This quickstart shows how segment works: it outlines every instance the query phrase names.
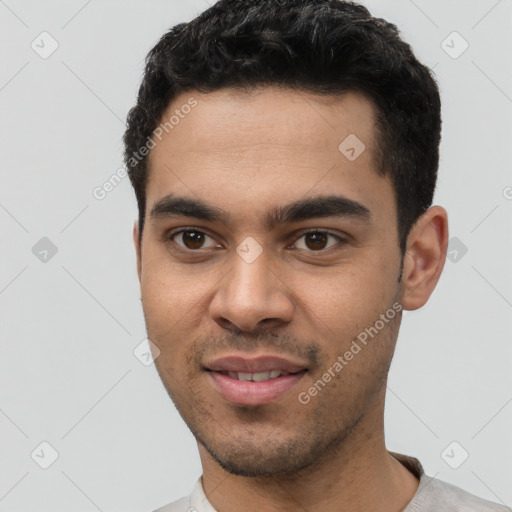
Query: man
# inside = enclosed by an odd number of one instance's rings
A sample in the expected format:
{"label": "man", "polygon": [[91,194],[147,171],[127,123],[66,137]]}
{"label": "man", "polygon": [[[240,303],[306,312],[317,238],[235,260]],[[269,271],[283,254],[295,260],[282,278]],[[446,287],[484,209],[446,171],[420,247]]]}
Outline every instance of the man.
{"label": "man", "polygon": [[386,451],[383,428],[386,382],[403,311],[423,307],[435,287],[444,266],[448,236],[446,210],[431,205],[436,181],[441,124],[439,90],[429,70],[418,62],[394,25],[373,17],[362,5],[336,0],[221,0],[194,20],[172,28],[149,53],[137,104],[128,115],[125,158],[138,201],[139,219],[133,231],[145,321],[160,378],[184,420],[197,440],[203,471],[190,496],[158,510],[163,511],[380,511],[502,511],[507,510],[440,481],[426,476],[418,460]]}

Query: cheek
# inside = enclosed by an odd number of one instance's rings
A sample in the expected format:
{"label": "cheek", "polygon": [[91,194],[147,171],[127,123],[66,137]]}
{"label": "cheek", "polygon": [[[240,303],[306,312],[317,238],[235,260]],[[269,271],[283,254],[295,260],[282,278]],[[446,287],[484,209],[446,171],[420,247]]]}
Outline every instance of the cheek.
{"label": "cheek", "polygon": [[141,281],[141,296],[148,338],[160,349],[160,356],[155,362],[160,369],[167,371],[169,376],[183,377],[188,366],[192,345],[198,336],[205,337],[204,322],[208,304],[215,284],[223,275],[215,270],[208,272],[203,269],[190,266],[186,269],[181,266],[173,264],[164,257],[160,256],[146,259]]}
{"label": "cheek", "polygon": [[389,264],[373,258],[367,258],[359,263],[308,275],[302,274],[299,279],[294,279],[294,289],[305,314],[309,316],[311,321],[319,326],[331,329],[330,336],[334,333],[339,334],[345,339],[359,329],[364,329],[370,321],[373,321],[391,305],[396,292],[396,287],[393,281],[396,270],[390,268]]}
{"label": "cheek", "polygon": [[[183,277],[179,278],[161,266],[155,266],[146,269],[141,280],[141,295],[145,321],[149,339],[156,344],[161,352],[160,362],[164,359],[169,362],[174,361],[176,353],[184,343],[179,343],[180,338],[185,341],[183,334],[193,321],[192,317],[195,310],[194,306],[197,302],[194,295],[189,292],[195,288],[187,287],[183,281]],[[172,353],[173,358],[166,357]]]}
{"label": "cheek", "polygon": [[203,280],[197,278],[191,268],[184,272],[182,267],[173,264],[160,255],[152,258],[150,253],[143,262],[141,282],[141,293],[144,309],[148,322],[155,323],[162,321],[169,327],[182,318],[194,311],[194,306],[207,289]]}

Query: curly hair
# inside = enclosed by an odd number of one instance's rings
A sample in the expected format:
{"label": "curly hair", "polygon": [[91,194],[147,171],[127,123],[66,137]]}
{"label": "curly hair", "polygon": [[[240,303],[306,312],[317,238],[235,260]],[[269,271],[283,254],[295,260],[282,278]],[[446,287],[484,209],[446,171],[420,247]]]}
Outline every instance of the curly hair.
{"label": "curly hair", "polygon": [[136,105],[128,112],[126,129],[123,139],[125,147],[124,160],[137,198],[141,238],[146,207],[147,157],[133,157],[152,135],[170,102],[180,93],[194,90],[206,93],[230,87],[248,90],[257,86],[279,85],[295,90],[330,95],[351,91],[363,92],[376,108],[376,148],[373,157],[380,175],[389,175],[394,189],[397,208],[400,248],[404,254],[408,234],[417,219],[432,203],[436,183],[441,135],[441,108],[438,86],[432,71],[417,60],[410,46],[401,39],[396,26],[380,18],[373,17],[365,7],[354,2],[338,0],[221,0],[189,22],[178,24],[169,30],[148,53]]}

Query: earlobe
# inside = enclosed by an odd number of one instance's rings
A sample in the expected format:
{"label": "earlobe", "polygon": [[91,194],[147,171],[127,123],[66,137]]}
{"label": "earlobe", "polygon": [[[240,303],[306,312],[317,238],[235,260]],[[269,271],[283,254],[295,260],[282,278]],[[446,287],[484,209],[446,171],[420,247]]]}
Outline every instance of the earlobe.
{"label": "earlobe", "polygon": [[448,241],[448,220],[446,210],[439,206],[432,206],[418,220],[409,233],[404,263],[403,279],[404,283],[402,301],[403,309],[408,310],[415,310],[423,306],[428,300],[438,282],[445,263]]}
{"label": "earlobe", "polygon": [[133,232],[133,239],[136,255],[137,272],[140,284],[141,276],[141,250],[139,234],[139,224],[137,219],[134,223]]}

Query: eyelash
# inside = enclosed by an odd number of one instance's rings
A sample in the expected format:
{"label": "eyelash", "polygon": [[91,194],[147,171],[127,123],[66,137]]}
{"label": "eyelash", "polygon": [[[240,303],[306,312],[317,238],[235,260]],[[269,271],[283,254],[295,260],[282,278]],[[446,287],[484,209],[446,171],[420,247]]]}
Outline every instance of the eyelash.
{"label": "eyelash", "polygon": [[[175,243],[180,251],[191,253],[199,253],[206,249],[191,249],[185,248],[176,243],[174,239],[178,234],[189,232],[193,232],[202,234],[214,239],[214,237],[207,232],[193,227],[185,227],[175,231],[170,232],[165,235],[165,241]],[[312,229],[307,231],[302,232],[297,236],[296,241],[309,234],[324,234],[336,238],[338,243],[324,249],[315,250],[301,249],[297,249],[300,251],[306,251],[312,253],[321,253],[326,252],[340,244],[347,243],[348,240],[327,230]]]}

